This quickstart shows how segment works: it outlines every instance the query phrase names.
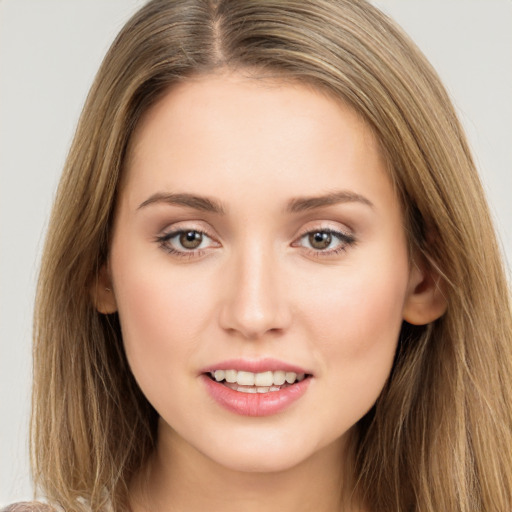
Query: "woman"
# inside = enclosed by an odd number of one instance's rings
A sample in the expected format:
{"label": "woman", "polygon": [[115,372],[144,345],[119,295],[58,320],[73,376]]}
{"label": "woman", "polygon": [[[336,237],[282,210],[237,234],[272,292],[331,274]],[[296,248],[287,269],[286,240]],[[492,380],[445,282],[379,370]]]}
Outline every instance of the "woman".
{"label": "woman", "polygon": [[508,291],[488,211],[463,133],[437,76],[414,45],[380,11],[361,1],[182,1],[151,1],[128,22],[109,51],[87,100],[56,199],[42,266],[36,316],[33,452],[35,481],[49,501],[68,510],[132,510],[277,509],[361,511],[505,511],[512,504],[511,332]]}

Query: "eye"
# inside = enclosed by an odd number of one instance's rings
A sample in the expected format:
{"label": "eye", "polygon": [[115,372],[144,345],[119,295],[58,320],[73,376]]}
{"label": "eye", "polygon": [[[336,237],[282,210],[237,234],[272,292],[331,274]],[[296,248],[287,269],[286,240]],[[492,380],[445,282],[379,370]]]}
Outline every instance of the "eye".
{"label": "eye", "polygon": [[161,236],[157,237],[156,241],[158,242],[163,249],[172,254],[183,256],[197,255],[207,249],[214,247],[220,247],[219,243],[209,236],[203,231],[195,229],[182,229],[169,232]]}
{"label": "eye", "polygon": [[196,249],[200,247],[203,242],[204,234],[196,231],[185,231],[187,232],[182,232],[174,237],[178,239],[181,246],[187,249]]}
{"label": "eye", "polygon": [[319,250],[324,250],[328,248],[331,244],[333,239],[333,235],[329,232],[322,232],[318,231],[320,232],[308,233],[307,238],[308,244],[313,248]]}
{"label": "eye", "polygon": [[355,238],[351,235],[338,231],[330,229],[316,229],[308,232],[302,235],[297,241],[292,244],[294,246],[300,246],[316,253],[320,253],[324,255],[336,254],[344,250],[349,246],[355,243]]}

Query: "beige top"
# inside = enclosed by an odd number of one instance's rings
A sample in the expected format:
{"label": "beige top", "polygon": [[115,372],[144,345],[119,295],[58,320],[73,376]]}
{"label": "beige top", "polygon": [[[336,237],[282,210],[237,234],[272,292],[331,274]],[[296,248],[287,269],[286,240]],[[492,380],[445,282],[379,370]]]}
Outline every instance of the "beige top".
{"label": "beige top", "polygon": [[15,503],[8,506],[0,510],[0,512],[55,512],[55,509],[46,504],[39,502],[18,502],[20,503]]}

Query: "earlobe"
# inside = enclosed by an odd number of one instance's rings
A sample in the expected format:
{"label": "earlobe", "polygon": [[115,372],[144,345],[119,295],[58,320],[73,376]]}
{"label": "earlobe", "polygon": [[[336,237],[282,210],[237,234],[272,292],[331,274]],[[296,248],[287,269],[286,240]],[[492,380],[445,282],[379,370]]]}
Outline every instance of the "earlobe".
{"label": "earlobe", "polygon": [[110,314],[117,311],[117,305],[108,267],[105,263],[100,270],[97,277],[92,284],[91,289],[91,297],[94,305],[98,312],[104,314]]}
{"label": "earlobe", "polygon": [[447,302],[442,289],[442,280],[440,275],[432,269],[421,259],[421,263],[417,264],[420,259],[415,259],[412,263],[409,279],[409,287],[403,311],[403,319],[409,323],[415,325],[425,325],[434,321],[441,317],[446,312],[447,306]]}

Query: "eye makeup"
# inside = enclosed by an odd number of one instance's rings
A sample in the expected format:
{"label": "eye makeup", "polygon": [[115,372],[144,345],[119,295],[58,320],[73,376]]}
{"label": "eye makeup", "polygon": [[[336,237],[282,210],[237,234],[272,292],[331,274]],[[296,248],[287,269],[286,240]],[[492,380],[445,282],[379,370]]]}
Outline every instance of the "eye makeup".
{"label": "eye makeup", "polygon": [[302,247],[307,249],[308,253],[316,257],[326,257],[338,255],[356,242],[355,238],[352,234],[348,234],[341,231],[328,228],[321,228],[310,230],[301,235],[297,241],[292,243],[292,247]]}
{"label": "eye makeup", "polygon": [[[199,258],[207,254],[211,250],[222,247],[221,243],[205,230],[194,227],[186,227],[174,229],[156,237],[155,242],[165,251],[173,256],[190,259]],[[300,236],[291,243],[292,247],[305,249],[307,255],[311,255],[315,257],[330,257],[335,256],[345,251],[356,243],[354,235],[330,228],[321,227],[302,232]]]}
{"label": "eye makeup", "polygon": [[207,251],[214,248],[221,247],[220,243],[213,239],[206,231],[195,228],[184,228],[170,231],[156,237],[155,240],[161,249],[174,256],[189,258],[200,257],[206,254]]}

